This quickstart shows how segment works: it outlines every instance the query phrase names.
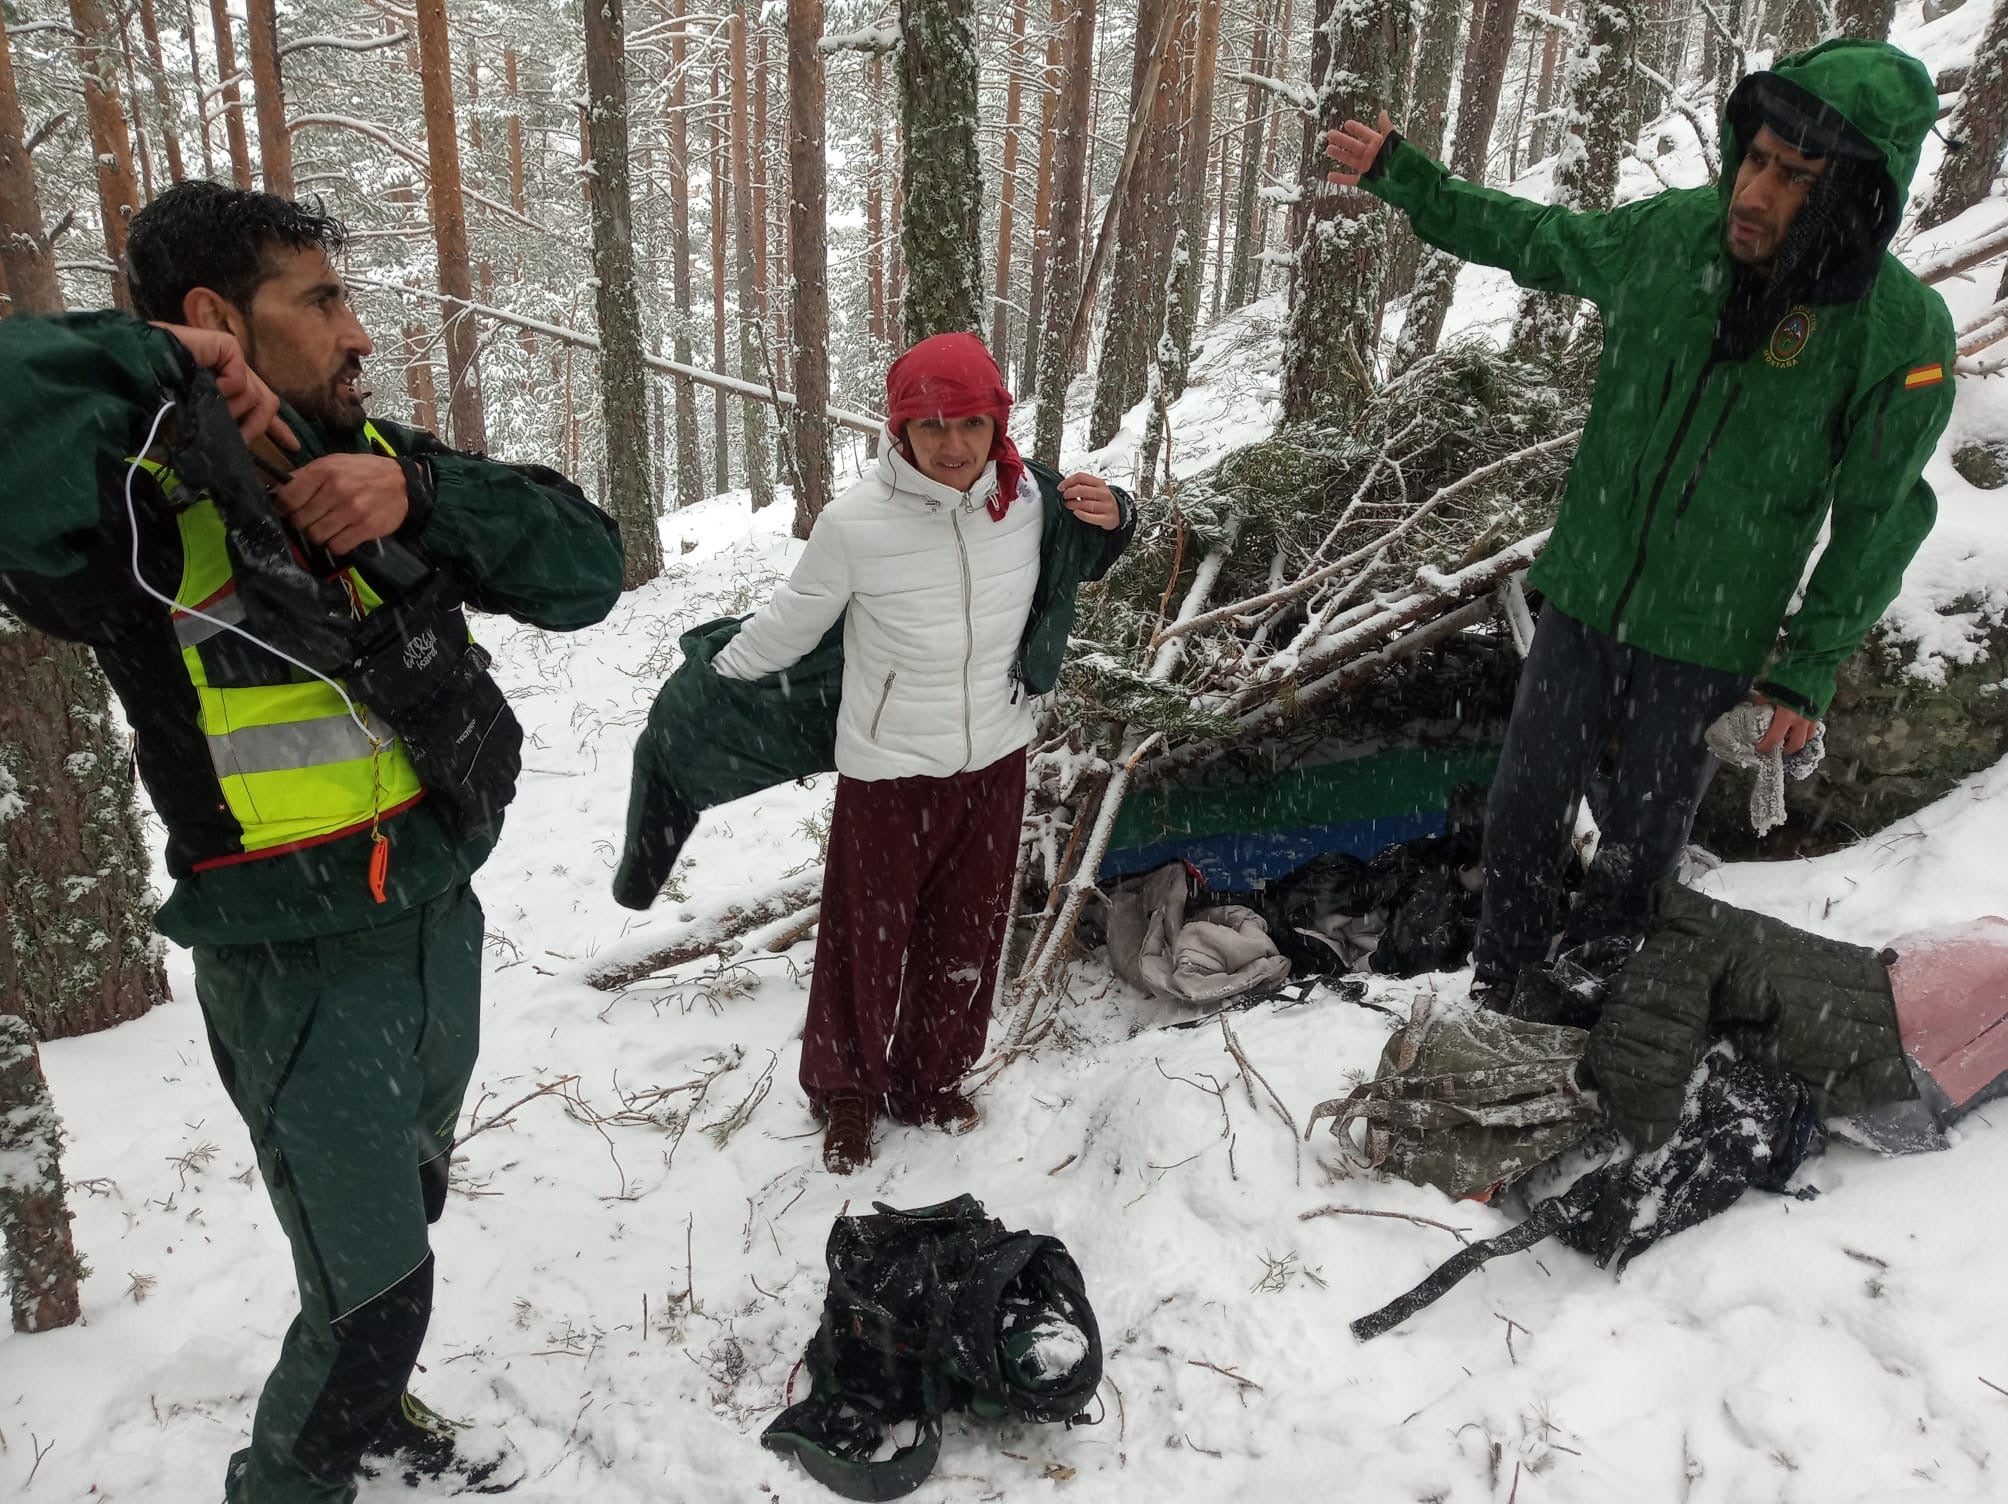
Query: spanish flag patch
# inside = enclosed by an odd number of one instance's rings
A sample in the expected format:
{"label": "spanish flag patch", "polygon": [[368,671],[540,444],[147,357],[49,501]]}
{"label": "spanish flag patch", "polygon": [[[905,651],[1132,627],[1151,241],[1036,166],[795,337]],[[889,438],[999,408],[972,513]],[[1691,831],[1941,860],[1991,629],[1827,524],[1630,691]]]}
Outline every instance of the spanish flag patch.
{"label": "spanish flag patch", "polygon": [[1932,386],[1941,383],[1944,379],[1944,367],[1940,362],[1914,368],[1907,372],[1904,379],[1905,390],[1909,390]]}

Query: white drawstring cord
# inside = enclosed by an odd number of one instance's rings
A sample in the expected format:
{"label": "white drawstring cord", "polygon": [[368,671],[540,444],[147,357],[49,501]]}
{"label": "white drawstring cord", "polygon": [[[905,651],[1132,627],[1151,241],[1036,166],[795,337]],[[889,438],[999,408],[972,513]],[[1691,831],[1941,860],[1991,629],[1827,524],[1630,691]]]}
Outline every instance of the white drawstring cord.
{"label": "white drawstring cord", "polygon": [[380,749],[386,744],[361,718],[355,705],[340,683],[238,625],[176,601],[153,588],[140,570],[139,535],[133,491],[134,476],[141,469],[141,460],[152,448],[162,423],[175,404],[170,400],[164,402],[155,417],[144,442],[129,466],[124,486],[126,507],[132,536],[131,573],[142,590],[174,611],[199,618],[243,638],[328,685],[341,699],[350,718],[375,749]]}

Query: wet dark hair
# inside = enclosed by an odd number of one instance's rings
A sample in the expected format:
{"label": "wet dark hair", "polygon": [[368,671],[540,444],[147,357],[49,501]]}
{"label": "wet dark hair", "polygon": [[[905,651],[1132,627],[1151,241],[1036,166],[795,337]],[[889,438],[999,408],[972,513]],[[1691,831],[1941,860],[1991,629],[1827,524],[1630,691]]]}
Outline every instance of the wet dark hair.
{"label": "wet dark hair", "polygon": [[210,289],[247,314],[258,287],[274,273],[268,253],[275,248],[321,250],[332,259],[341,251],[348,233],[340,221],[322,212],[318,199],[311,207],[267,193],[242,190],[206,180],[178,183],[145,207],[132,221],[126,252],[128,277],[137,312],[149,320],[181,322],[185,295],[198,286]]}

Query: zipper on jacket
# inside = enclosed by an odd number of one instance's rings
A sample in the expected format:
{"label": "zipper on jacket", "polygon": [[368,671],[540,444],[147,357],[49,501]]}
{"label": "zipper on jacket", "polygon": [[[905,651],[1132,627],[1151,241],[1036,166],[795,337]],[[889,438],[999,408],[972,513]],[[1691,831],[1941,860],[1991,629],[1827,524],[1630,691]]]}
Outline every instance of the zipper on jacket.
{"label": "zipper on jacket", "polygon": [[965,741],[965,759],[963,768],[966,772],[973,762],[973,733],[970,688],[970,671],[973,658],[973,584],[972,573],[960,523],[961,507],[956,507],[951,514],[961,576],[965,633],[965,652],[962,665],[962,698]]}
{"label": "zipper on jacket", "polygon": [[1688,399],[1653,486],[1641,525],[1634,564],[1611,612],[1608,635],[1617,638],[1622,614],[1644,571],[1647,559],[1651,526],[1674,462],[1681,448],[1717,359],[1712,353],[1704,364]]}
{"label": "zipper on jacket", "polygon": [[897,670],[892,670],[886,675],[880,698],[869,731],[870,739],[877,741],[881,721],[896,679]]}
{"label": "zipper on jacket", "polygon": [[[1657,424],[1669,400],[1675,371],[1675,361],[1669,360],[1663,382],[1661,399],[1646,430],[1648,435]],[[1642,445],[1635,459],[1632,491],[1635,497],[1641,489],[1644,446]]]}
{"label": "zipper on jacket", "polygon": [[1740,382],[1731,389],[1694,469],[1689,475],[1676,508],[1676,520],[1683,518],[1691,503],[1699,482],[1711,459],[1712,453],[1733,410],[1743,391],[1743,386]]}

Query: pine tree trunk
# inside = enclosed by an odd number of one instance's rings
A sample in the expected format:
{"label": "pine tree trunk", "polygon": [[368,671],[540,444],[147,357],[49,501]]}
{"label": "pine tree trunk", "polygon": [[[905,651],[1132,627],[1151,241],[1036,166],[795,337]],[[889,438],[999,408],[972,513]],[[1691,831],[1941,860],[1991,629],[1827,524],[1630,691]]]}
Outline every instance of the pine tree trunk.
{"label": "pine tree trunk", "polygon": [[1805,50],[1821,41],[1823,28],[1822,0],[1773,0],[1766,18],[1766,28],[1777,35],[1779,56]]}
{"label": "pine tree trunk", "polygon": [[1065,0],[1067,11],[1063,38],[1054,175],[1053,233],[1046,285],[1044,320],[1036,353],[1038,407],[1033,454],[1045,464],[1058,465],[1064,424],[1066,397],[1072,374],[1069,341],[1081,281],[1084,252],[1084,219],[1087,197],[1085,170],[1093,100],[1093,54],[1096,25],[1096,0]]}
{"label": "pine tree trunk", "polygon": [[0,28],[0,230],[0,273],[4,273],[8,299],[5,312],[48,313],[61,311],[63,302],[41,211],[33,158],[25,147],[26,128],[12,66],[10,45],[4,28]]}
{"label": "pine tree trunk", "polygon": [[88,1271],[74,1249],[59,1157],[62,1131],[42,1069],[34,1035],[23,1017],[0,1012],[0,1259],[9,1289],[13,1329],[27,1334],[73,1325],[81,1317],[80,1282]]}
{"label": "pine tree trunk", "polygon": [[635,278],[625,69],[624,0],[593,0],[584,7],[585,58],[589,99],[593,171],[590,177],[596,315],[600,339],[600,390],[608,484],[605,502],[619,529],[625,558],[624,589],[632,589],[661,575],[662,557],[651,476],[646,369]]}
{"label": "pine tree trunk", "polygon": [[[1542,42],[1540,70],[1535,101],[1535,120],[1529,152],[1529,164],[1541,162],[1550,154],[1556,134],[1550,114],[1555,104],[1556,65],[1561,46],[1562,32],[1558,26],[1548,25]],[[1548,14],[1559,20],[1564,14],[1564,0],[1550,0]]]}
{"label": "pine tree trunk", "polygon": [[826,108],[824,66],[818,46],[824,19],[822,0],[792,0],[787,14],[787,83],[789,165],[790,281],[792,289],[793,375],[797,405],[792,414],[797,479],[794,536],[805,539],[830,497],[832,482],[830,428],[824,416],[829,396],[829,313],[827,289],[827,174],[825,158]]}
{"label": "pine tree trunk", "polygon": [[883,57],[875,52],[869,64],[868,102],[872,125],[872,153],[866,184],[866,260],[868,333],[877,348],[890,344],[886,271],[887,230],[885,213],[886,151],[884,112],[885,97]]}
{"label": "pine tree trunk", "polygon": [[140,0],[139,16],[151,66],[150,83],[171,182],[179,182],[185,179],[185,168],[171,99],[166,80],[166,68],[160,39],[154,0]]}
{"label": "pine tree trunk", "polygon": [[1011,41],[1006,52],[1007,79],[1001,167],[1001,179],[990,333],[990,350],[1001,371],[1009,372],[1010,298],[1012,283],[1012,234],[1015,206],[1021,91],[1020,65],[1028,16],[1029,0],[1013,0]]}
{"label": "pine tree trunk", "polygon": [[1033,220],[1032,246],[1023,337],[1024,349],[1019,363],[1017,391],[1030,391],[1037,382],[1036,350],[1043,322],[1053,223],[1053,183],[1057,120],[1061,109],[1059,97],[1062,29],[1067,12],[1067,0],[1052,0],[1049,31],[1041,82],[1038,162]]}
{"label": "pine tree trunk", "polygon": [[[1157,267],[1156,228],[1173,207],[1165,202],[1176,194],[1176,138],[1172,129],[1173,105],[1184,47],[1182,38],[1183,0],[1140,0],[1136,17],[1138,38],[1169,36],[1169,46],[1137,45],[1134,56],[1128,138],[1115,192],[1120,206],[1113,230],[1113,256],[1104,332],[1088,429],[1089,447],[1101,448],[1115,436],[1124,415],[1145,392],[1147,354],[1163,320],[1163,278]],[[1098,252],[1109,237],[1106,233],[1098,239]]]}
{"label": "pine tree trunk", "polygon": [[[1464,8],[1463,0],[1430,0],[1421,23],[1414,65],[1412,101],[1406,113],[1409,124],[1403,131],[1404,137],[1434,159],[1441,155]],[[1408,295],[1413,289],[1422,247],[1402,215],[1392,219],[1387,291],[1390,298]]]}
{"label": "pine tree trunk", "polygon": [[109,688],[85,649],[35,634],[10,618],[0,617],[0,682],[11,687],[0,729],[0,810],[17,800],[21,806],[0,828],[0,873],[12,966],[18,981],[8,1006],[25,1017],[42,1040],[86,1033],[137,1017],[167,995],[158,948],[151,935],[150,865],[138,823],[129,752],[111,709]]}
{"label": "pine tree trunk", "polygon": [[124,253],[130,219],[140,205],[125,115],[115,74],[117,45],[99,0],[68,0],[72,21],[79,35],[77,54],[93,154],[106,256],[114,270],[111,285],[115,306],[129,310],[132,306],[124,269]]}
{"label": "pine tree trunk", "polygon": [[1456,175],[1477,183],[1485,182],[1491,142],[1499,101],[1513,44],[1520,0],[1475,0],[1460,86],[1456,124],[1449,164]]}
{"label": "pine tree trunk", "polygon": [[1961,151],[1947,153],[1932,193],[1918,218],[1918,228],[1929,229],[1945,223],[1984,199],[2000,170],[2004,144],[2008,144],[2008,0],[1997,0],[1955,109],[1946,127],[1948,135],[1966,144]]}
{"label": "pine tree trunk", "polygon": [[[517,52],[512,46],[504,50],[505,94],[510,102],[506,128],[508,165],[511,207],[519,214],[527,214],[527,198],[524,165],[524,137],[519,103],[520,91]],[[677,87],[681,91],[682,83],[679,72]]]}
{"label": "pine tree trunk", "polygon": [[[735,9],[728,23],[733,102],[731,118],[732,200],[740,379],[764,385],[767,377],[761,358],[759,333],[760,301],[750,142],[750,82],[745,13]],[[753,510],[763,509],[775,499],[772,460],[769,452],[764,405],[756,400],[742,403],[741,420],[748,485]]]}
{"label": "pine tree trunk", "polygon": [[1836,7],[1839,25],[1838,35],[1877,41],[1887,41],[1896,6],[1896,0],[1838,0]]}
{"label": "pine tree trunk", "polygon": [[224,118],[232,166],[232,179],[237,188],[247,190],[253,187],[247,129],[244,122],[240,86],[237,82],[222,83],[239,77],[231,20],[225,0],[209,0],[220,84],[219,101]]}
{"label": "pine tree trunk", "polygon": [[278,45],[274,0],[247,0],[247,47],[253,80],[260,149],[261,172],[265,191],[290,199],[293,195],[293,174],[289,135],[285,123],[284,97]]}
{"label": "pine tree trunk", "polygon": [[1339,189],[1327,182],[1322,132],[1354,117],[1375,115],[1382,106],[1401,113],[1400,38],[1411,21],[1408,0],[1370,0],[1342,5],[1344,0],[1319,0],[1311,53],[1311,76],[1317,99],[1315,129],[1307,130],[1300,175],[1303,215],[1292,272],[1291,314],[1283,359],[1283,406],[1286,422],[1348,409],[1364,399],[1376,368],[1386,227],[1384,210],[1364,191]]}
{"label": "pine tree trunk", "polygon": [[1206,241],[1207,206],[1205,193],[1210,162],[1207,148],[1213,133],[1213,99],[1223,18],[1223,0],[1200,0],[1196,49],[1189,85],[1186,125],[1181,135],[1185,145],[1178,199],[1182,219],[1183,259],[1177,265],[1175,315],[1167,321],[1172,343],[1165,360],[1164,381],[1167,397],[1175,399],[1186,390],[1191,352],[1196,333]]}
{"label": "pine tree trunk", "polygon": [[[441,292],[450,298],[471,302],[472,286],[453,94],[453,63],[445,0],[416,0],[429,171],[429,199]],[[466,451],[485,452],[487,448],[477,353],[477,331],[474,317],[458,304],[446,304],[444,329],[453,445]]]}
{"label": "pine tree trunk", "polygon": [[216,175],[213,144],[204,102],[203,73],[197,36],[198,27],[194,0],[184,0],[190,67],[190,77],[196,103],[196,123],[199,132],[204,178],[213,180]]}
{"label": "pine tree trunk", "polygon": [[[1450,166],[1457,175],[1482,184],[1520,0],[1475,0],[1460,81],[1456,125],[1450,153]],[[1454,297],[1459,262],[1432,249],[1421,256],[1396,352],[1396,367],[1402,368],[1436,349]]]}
{"label": "pine tree trunk", "polygon": [[[1225,303],[1229,311],[1244,307],[1255,294],[1261,221],[1258,194],[1265,152],[1265,131],[1270,99],[1266,91],[1251,83],[1243,98],[1240,157],[1234,209],[1235,227]],[[1249,72],[1258,77],[1267,76],[1273,10],[1265,4],[1257,10],[1250,47]]]}
{"label": "pine tree trunk", "polygon": [[902,45],[898,60],[904,150],[902,155],[900,240],[907,284],[900,308],[902,344],[909,346],[938,332],[982,332],[982,179],[976,145],[978,79],[973,0],[900,0]]}
{"label": "pine tree trunk", "polygon": [[[713,307],[713,370],[727,372],[727,262],[729,235],[727,186],[729,179],[730,159],[726,113],[730,107],[721,66],[714,65],[711,78],[709,130],[711,193],[709,238],[711,254],[711,287]],[[713,411],[714,494],[730,490],[729,411],[727,393],[721,388],[716,390]]]}
{"label": "pine tree trunk", "polygon": [[[683,28],[688,0],[670,0],[669,14],[675,29],[671,38],[672,88],[667,107],[668,152],[672,227],[673,358],[680,364],[691,365],[694,355],[690,332],[694,316],[690,270],[691,246],[688,197],[689,173],[689,140],[685,70],[687,43]],[[673,395],[677,505],[690,506],[703,496],[703,469],[695,383],[680,376],[672,381]]]}
{"label": "pine tree trunk", "polygon": [[439,426],[436,392],[426,334],[423,328],[414,324],[406,324],[403,329],[404,352],[407,395],[411,405],[412,423],[419,429],[436,434]]}
{"label": "pine tree trunk", "polygon": [[[1570,49],[1565,82],[1565,121],[1559,146],[1552,203],[1581,213],[1608,209],[1614,196],[1622,153],[1628,97],[1625,83],[1632,75],[1631,60],[1637,37],[1637,0],[1587,0],[1584,34]],[[1568,344],[1580,300],[1560,294],[1529,294],[1523,299],[1509,348],[1523,355],[1559,353]]]}

